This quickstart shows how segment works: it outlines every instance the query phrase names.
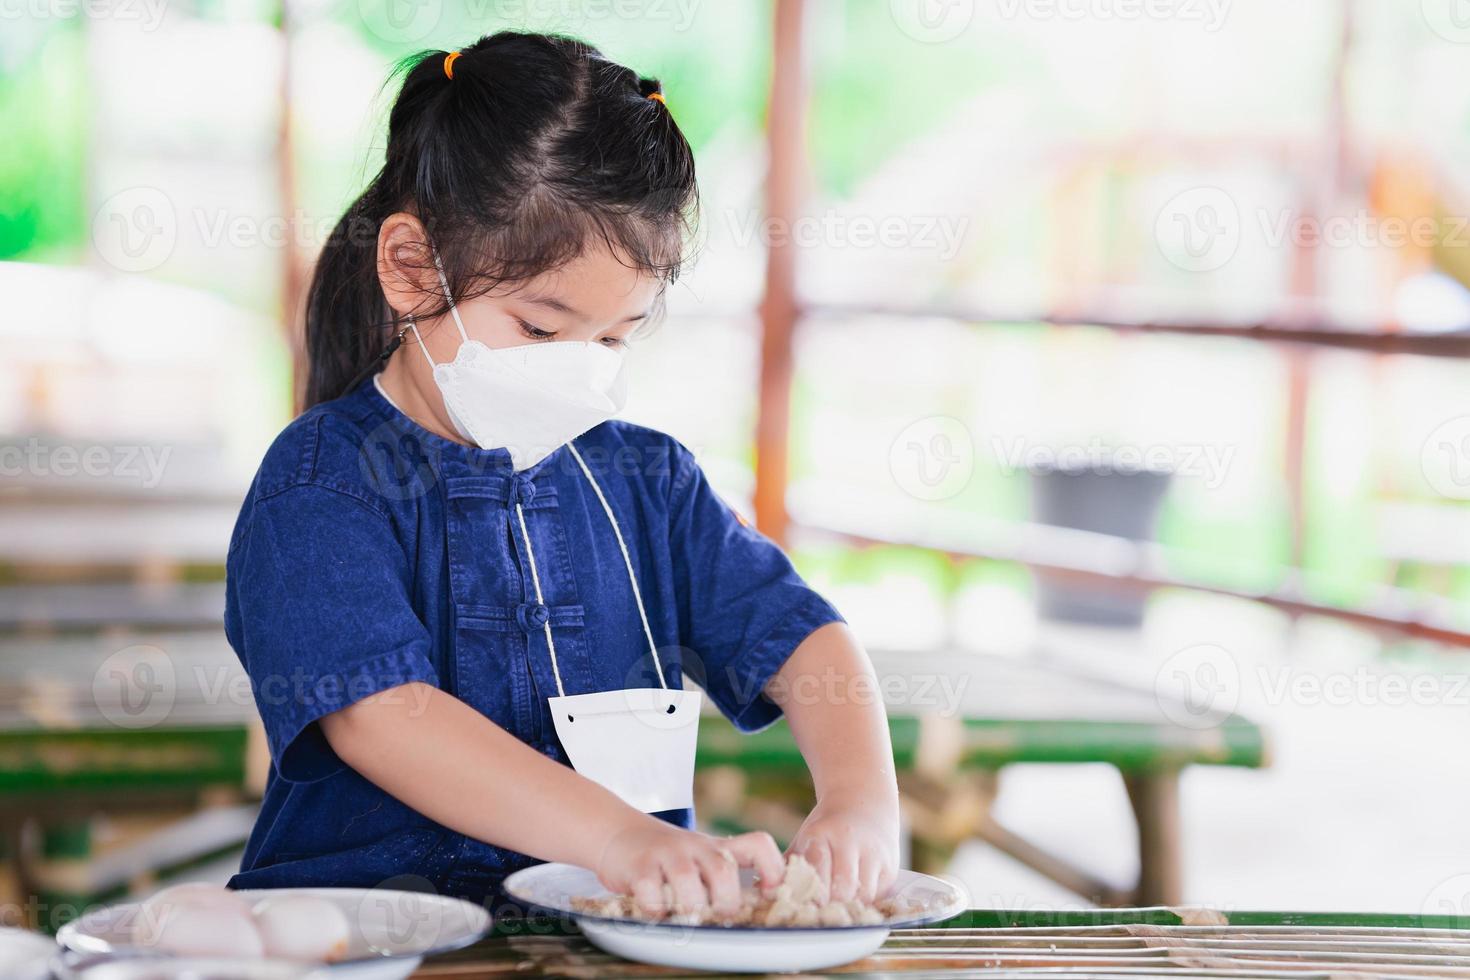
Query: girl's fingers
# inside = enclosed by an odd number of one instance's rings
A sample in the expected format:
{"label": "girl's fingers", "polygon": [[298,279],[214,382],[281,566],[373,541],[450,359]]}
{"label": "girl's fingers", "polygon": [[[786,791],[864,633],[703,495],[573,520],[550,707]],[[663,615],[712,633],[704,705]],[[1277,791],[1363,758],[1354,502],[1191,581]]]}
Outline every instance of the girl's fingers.
{"label": "girl's fingers", "polygon": [[796,852],[802,855],[813,867],[817,874],[820,881],[830,890],[832,866],[832,857],[830,847],[826,838],[817,837],[802,845],[800,850]]}
{"label": "girl's fingers", "polygon": [[712,910],[723,912],[732,912],[738,909],[741,903],[739,867],[733,854],[723,846],[706,851],[700,858],[699,863]]}
{"label": "girl's fingers", "polygon": [[650,874],[641,874],[632,881],[631,893],[637,905],[643,909],[656,914],[665,914],[670,911],[664,892],[664,880],[661,872],[656,871]]}
{"label": "girl's fingers", "polygon": [[879,863],[875,892],[875,897],[885,897],[892,888],[897,879],[898,866],[896,860],[885,860]]}
{"label": "girl's fingers", "polygon": [[839,901],[848,901],[855,896],[859,883],[859,856],[857,847],[850,840],[830,845],[831,861],[830,895],[833,899]]}
{"label": "girl's fingers", "polygon": [[752,867],[759,877],[762,890],[769,891],[779,885],[784,874],[785,864],[779,848],[771,836],[764,832],[752,832],[730,838],[723,842],[740,867]]}
{"label": "girl's fingers", "polygon": [[865,902],[875,901],[879,896],[879,882],[883,869],[883,860],[870,853],[865,853],[859,858],[858,883],[856,897]]}
{"label": "girl's fingers", "polygon": [[671,860],[664,868],[664,875],[673,892],[674,911],[682,913],[693,912],[707,907],[709,900],[699,865],[690,858],[681,856]]}

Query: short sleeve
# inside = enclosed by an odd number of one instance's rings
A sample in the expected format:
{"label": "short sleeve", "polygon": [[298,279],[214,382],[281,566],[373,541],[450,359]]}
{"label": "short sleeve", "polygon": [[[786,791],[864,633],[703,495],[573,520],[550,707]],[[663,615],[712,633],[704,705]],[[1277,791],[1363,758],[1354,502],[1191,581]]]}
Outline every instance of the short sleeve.
{"label": "short sleeve", "polygon": [[671,488],[671,544],[679,594],[681,645],[686,648],[686,670],[741,731],[756,731],[778,720],[782,710],[761,692],[803,640],[821,626],[844,618],[800,577],[785,554],[775,543],[752,527],[716,494],[686,448],[676,447]]}
{"label": "short sleeve", "polygon": [[227,561],[227,632],[247,671],[276,770],[288,782],[309,782],[329,776],[346,766],[331,749],[317,723],[324,716],[373,695],[416,680],[439,686],[430,658],[430,635],[410,604],[408,559],[386,516],[353,495],[320,486],[302,484],[256,501]]}

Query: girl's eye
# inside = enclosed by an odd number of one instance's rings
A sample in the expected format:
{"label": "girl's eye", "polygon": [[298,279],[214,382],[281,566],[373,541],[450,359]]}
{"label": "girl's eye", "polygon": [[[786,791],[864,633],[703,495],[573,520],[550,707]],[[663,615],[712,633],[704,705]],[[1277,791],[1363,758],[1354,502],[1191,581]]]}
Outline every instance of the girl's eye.
{"label": "girl's eye", "polygon": [[602,343],[608,347],[621,349],[628,347],[628,341],[624,338],[610,336],[602,338]]}
{"label": "girl's eye", "polygon": [[555,332],[551,331],[547,331],[537,327],[524,320],[517,317],[516,320],[523,334],[534,340],[546,340],[555,336]]}

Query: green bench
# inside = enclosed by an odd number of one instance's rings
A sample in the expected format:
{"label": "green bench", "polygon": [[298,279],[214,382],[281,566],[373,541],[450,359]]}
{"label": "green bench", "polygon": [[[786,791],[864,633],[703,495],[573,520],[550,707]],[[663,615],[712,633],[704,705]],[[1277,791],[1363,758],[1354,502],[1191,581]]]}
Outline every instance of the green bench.
{"label": "green bench", "polygon": [[[1257,727],[1232,715],[1205,729],[1170,724],[1152,694],[1031,661],[963,654],[877,653],[874,659],[888,692],[893,741],[913,837],[915,866],[937,868],[963,840],[980,838],[1099,904],[1172,904],[1179,900],[1178,773],[1190,764],[1260,766],[1266,757],[1263,736]],[[236,799],[246,791],[249,736],[256,723],[252,702],[218,692],[237,692],[238,664],[218,630],[193,630],[107,638],[94,634],[6,638],[9,654],[0,665],[0,824],[13,848],[19,848],[21,822],[38,818],[47,829],[48,858],[85,859],[85,811]],[[1020,763],[1108,763],[1122,772],[1138,819],[1141,873],[1137,884],[1118,888],[1039,849],[989,816],[995,772]],[[784,723],[744,737],[717,715],[702,719],[698,753],[700,816],[716,828],[772,824],[809,806],[811,787],[803,761]],[[105,700],[112,684],[94,685],[96,674],[123,647],[162,651],[173,668],[167,713],[154,724],[136,728],[117,723],[120,707]]]}
{"label": "green bench", "polygon": [[[914,849],[913,866],[938,871],[964,840],[981,839],[1092,902],[1105,905],[1175,905],[1182,897],[1179,774],[1187,765],[1263,766],[1267,758],[1265,735],[1258,726],[1237,715],[1223,712],[1187,727],[1170,720],[1182,715],[1152,690],[1131,686],[1052,662],[966,653],[873,652],[878,677],[898,695],[885,697]],[[1119,770],[1137,822],[1140,872],[1137,882],[1120,888],[1037,846],[995,820],[990,813],[999,770],[1016,763],[1104,763]],[[717,716],[702,725],[697,763],[704,770],[728,768],[742,774],[740,780],[702,777],[703,816],[735,829],[746,824],[737,801],[747,796],[784,798],[797,810],[809,805],[810,784],[799,752],[784,722],[745,737]],[[931,678],[965,679],[957,691],[936,694]],[[769,824],[780,816],[763,807],[759,822]]]}

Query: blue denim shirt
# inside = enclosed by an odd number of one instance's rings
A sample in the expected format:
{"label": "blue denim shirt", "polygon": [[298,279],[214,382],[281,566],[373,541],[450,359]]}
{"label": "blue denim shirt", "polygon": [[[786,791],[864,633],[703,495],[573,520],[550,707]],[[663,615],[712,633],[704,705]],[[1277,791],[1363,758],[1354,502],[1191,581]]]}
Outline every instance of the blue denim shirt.
{"label": "blue denim shirt", "polygon": [[[452,831],[416,812],[351,770],[333,753],[317,722],[326,714],[408,682],[429,683],[456,696],[552,759],[567,764],[545,702],[556,691],[542,625],[550,620],[566,694],[658,685],[617,540],[589,484],[565,446],[525,472],[513,473],[507,451],[472,448],[436,436],[405,417],[368,380],[340,399],[314,407],[291,423],[268,450],[237,520],[228,551],[225,631],[250,678],[273,760],[261,811],[232,887],[375,886],[388,882],[493,902],[505,875],[535,862],[532,858]],[[761,690],[805,636],[841,616],[799,578],[785,555],[716,496],[686,447],[662,433],[614,420],[575,440],[622,527],[670,687],[692,679],[741,730],[759,730],[780,715]],[[546,603],[537,603],[524,544],[514,523],[514,503],[522,503]],[[498,800],[465,793],[464,807],[494,807]],[[659,816],[690,827],[693,814],[684,809]]]}

